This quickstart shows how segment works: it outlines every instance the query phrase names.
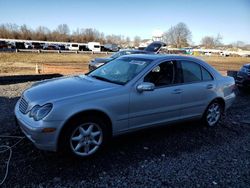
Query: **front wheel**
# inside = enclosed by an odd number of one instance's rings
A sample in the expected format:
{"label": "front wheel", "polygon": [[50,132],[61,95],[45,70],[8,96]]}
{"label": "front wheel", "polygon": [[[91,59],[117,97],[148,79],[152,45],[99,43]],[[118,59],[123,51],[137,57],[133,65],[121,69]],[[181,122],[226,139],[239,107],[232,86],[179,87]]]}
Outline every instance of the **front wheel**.
{"label": "front wheel", "polygon": [[204,114],[203,119],[204,123],[208,126],[210,127],[215,126],[217,125],[222,115],[223,109],[222,110],[222,105],[216,101],[215,101],[211,103],[210,104],[207,108]]}
{"label": "front wheel", "polygon": [[63,137],[62,141],[63,147],[65,152],[77,157],[83,158],[87,158],[92,156],[98,152],[104,145],[106,141],[107,137],[107,131],[106,126],[103,122],[103,121],[97,118],[89,118],[85,120],[83,120],[77,121],[77,122],[71,125],[69,125],[67,131],[65,131],[65,135]]}

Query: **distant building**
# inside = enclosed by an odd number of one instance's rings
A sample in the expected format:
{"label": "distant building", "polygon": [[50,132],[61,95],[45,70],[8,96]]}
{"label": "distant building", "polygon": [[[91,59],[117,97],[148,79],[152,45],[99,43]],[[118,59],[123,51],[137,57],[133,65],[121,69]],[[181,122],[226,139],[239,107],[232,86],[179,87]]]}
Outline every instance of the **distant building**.
{"label": "distant building", "polygon": [[152,34],[152,40],[155,41],[163,41],[163,37],[164,33],[162,30],[158,29],[157,29],[153,31]]}

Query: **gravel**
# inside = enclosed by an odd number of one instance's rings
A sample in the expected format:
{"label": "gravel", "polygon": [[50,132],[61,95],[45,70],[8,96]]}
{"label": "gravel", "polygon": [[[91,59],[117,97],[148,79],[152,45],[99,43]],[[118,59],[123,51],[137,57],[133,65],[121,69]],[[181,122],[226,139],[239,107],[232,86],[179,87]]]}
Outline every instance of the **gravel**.
{"label": "gravel", "polygon": [[[170,126],[151,129],[117,137],[97,156],[86,160],[79,160],[73,159],[51,152],[40,151],[33,146],[31,142],[25,139],[13,149],[13,154],[10,165],[8,178],[2,186],[7,187],[121,187],[213,187],[217,186],[224,187],[250,187],[250,95],[246,93],[239,93],[233,106],[228,110],[226,115],[218,126],[213,128],[208,128],[201,125],[199,121],[195,122],[187,122]],[[33,82],[27,82],[8,85],[0,85],[0,104],[1,108],[0,117],[0,135],[23,135],[17,126],[15,126],[13,109],[16,102],[22,91],[26,88],[30,86]],[[3,177],[8,153],[0,154],[0,182]],[[4,139],[0,139],[0,144],[13,144],[16,140]]]}

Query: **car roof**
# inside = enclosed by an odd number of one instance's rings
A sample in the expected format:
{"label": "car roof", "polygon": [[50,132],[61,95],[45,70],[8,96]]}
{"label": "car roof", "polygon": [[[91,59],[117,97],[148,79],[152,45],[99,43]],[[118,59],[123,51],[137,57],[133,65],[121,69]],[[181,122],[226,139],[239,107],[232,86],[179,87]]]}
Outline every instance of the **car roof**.
{"label": "car roof", "polygon": [[201,65],[207,69],[211,73],[212,71],[213,76],[217,77],[221,77],[222,75],[212,66],[207,63],[203,60],[202,59],[191,56],[184,55],[170,54],[134,54],[130,55],[126,55],[119,58],[124,58],[128,57],[132,58],[145,59],[152,60],[152,63],[155,63],[159,61],[164,61],[179,60],[183,60],[187,61],[185,63],[191,62],[192,61],[197,63]]}
{"label": "car roof", "polygon": [[147,59],[155,61],[156,60],[168,60],[168,59],[170,60],[181,59],[193,61],[202,61],[201,59],[190,56],[183,55],[169,54],[130,54],[132,55],[121,56],[123,57],[140,58]]}

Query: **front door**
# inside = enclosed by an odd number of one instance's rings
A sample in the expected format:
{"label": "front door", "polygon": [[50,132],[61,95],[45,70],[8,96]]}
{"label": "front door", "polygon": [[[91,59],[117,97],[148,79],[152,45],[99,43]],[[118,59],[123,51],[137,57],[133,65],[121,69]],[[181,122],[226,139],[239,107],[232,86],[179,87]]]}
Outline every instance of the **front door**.
{"label": "front door", "polygon": [[[130,96],[129,113],[129,124],[130,128],[138,128],[148,126],[155,124],[159,124],[164,123],[178,119],[180,115],[180,111],[181,91],[178,83],[180,82],[177,62],[173,61],[168,61],[159,64],[156,66],[140,80],[137,83],[131,90]],[[149,82],[155,84],[155,89],[152,91],[139,92],[136,87],[143,82]]]}

